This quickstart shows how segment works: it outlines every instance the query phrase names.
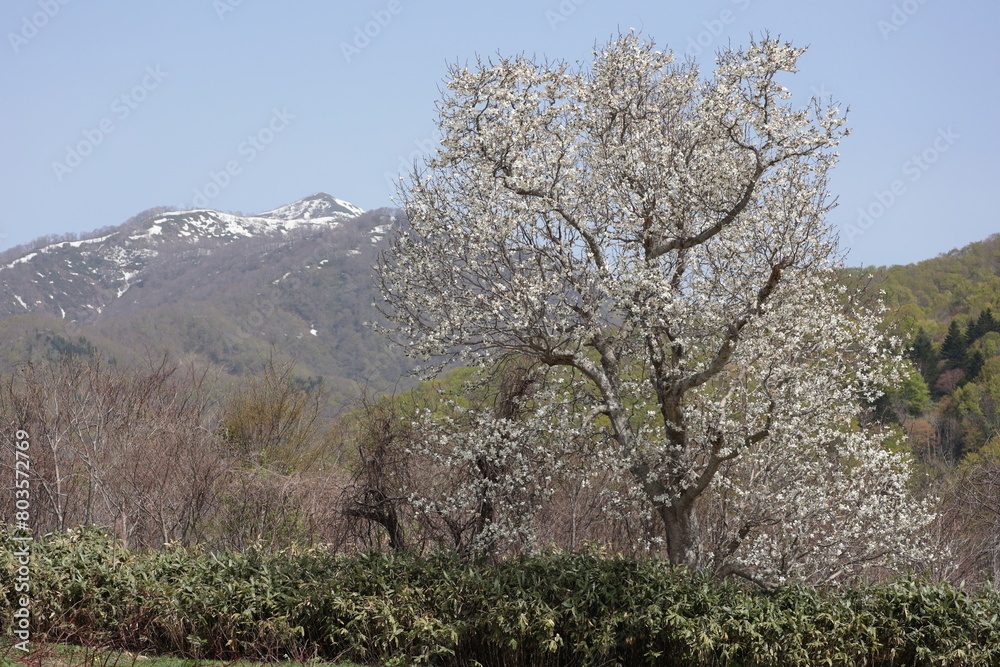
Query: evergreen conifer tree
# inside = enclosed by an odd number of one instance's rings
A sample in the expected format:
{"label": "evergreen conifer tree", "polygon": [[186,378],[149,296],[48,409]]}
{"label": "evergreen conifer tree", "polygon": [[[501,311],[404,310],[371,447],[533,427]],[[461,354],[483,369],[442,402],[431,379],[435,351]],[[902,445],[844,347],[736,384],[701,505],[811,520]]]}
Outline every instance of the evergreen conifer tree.
{"label": "evergreen conifer tree", "polygon": [[994,316],[990,308],[986,308],[981,312],[977,321],[977,328],[979,332],[979,336],[981,336],[992,331],[1000,331],[1000,324]]}
{"label": "evergreen conifer tree", "polygon": [[973,381],[978,375],[982,369],[986,360],[982,350],[975,350],[972,354],[968,356],[964,369],[966,373],[965,381]]}
{"label": "evergreen conifer tree", "polygon": [[940,354],[941,358],[947,362],[945,366],[949,369],[956,368],[963,368],[967,360],[968,345],[966,337],[962,333],[957,320],[952,320],[946,337],[942,344]]}
{"label": "evergreen conifer tree", "polygon": [[965,334],[966,345],[971,345],[984,333],[978,325],[978,319],[970,319],[967,324]]}
{"label": "evergreen conifer tree", "polygon": [[930,338],[925,331],[921,326],[914,338],[907,354],[923,377],[928,385],[932,385],[936,378],[937,373],[936,368],[938,360],[938,355]]}

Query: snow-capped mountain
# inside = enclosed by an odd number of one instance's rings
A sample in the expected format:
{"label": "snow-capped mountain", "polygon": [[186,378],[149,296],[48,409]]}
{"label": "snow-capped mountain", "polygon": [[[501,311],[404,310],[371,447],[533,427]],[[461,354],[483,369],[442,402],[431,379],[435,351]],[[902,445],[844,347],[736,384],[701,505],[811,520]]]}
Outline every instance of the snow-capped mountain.
{"label": "snow-capped mountain", "polygon": [[252,216],[241,216],[213,210],[190,210],[158,213],[112,229],[94,237],[46,244],[0,264],[0,284],[5,292],[0,304],[0,319],[25,312],[46,312],[81,322],[93,319],[144,279],[146,272],[162,254],[210,254],[221,246],[242,240],[265,237],[282,238],[295,230],[310,229],[316,231],[331,230],[365,212],[360,208],[324,193],[318,193],[277,209]]}
{"label": "snow-capped mountain", "polygon": [[295,359],[303,377],[321,376],[332,390],[344,391],[358,383],[394,382],[407,371],[408,361],[362,323],[380,317],[370,305],[379,298],[371,279],[371,268],[394,228],[406,223],[404,212],[389,208],[368,212],[322,192],[273,210],[253,215],[239,215],[211,210],[150,209],[124,224],[95,232],[82,238],[48,239],[0,254],[0,328],[6,347],[0,352],[0,369],[38,355],[99,353],[123,363],[163,350],[218,366],[236,374],[252,371],[254,361],[274,351]]}

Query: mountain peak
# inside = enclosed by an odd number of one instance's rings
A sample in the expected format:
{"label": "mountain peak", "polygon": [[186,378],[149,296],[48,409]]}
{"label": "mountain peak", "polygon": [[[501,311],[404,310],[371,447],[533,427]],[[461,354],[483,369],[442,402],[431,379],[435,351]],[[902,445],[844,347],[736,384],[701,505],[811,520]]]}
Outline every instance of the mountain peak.
{"label": "mountain peak", "polygon": [[340,217],[354,217],[365,212],[360,208],[323,192],[319,192],[276,209],[258,214],[254,217],[285,220],[313,220],[321,218]]}

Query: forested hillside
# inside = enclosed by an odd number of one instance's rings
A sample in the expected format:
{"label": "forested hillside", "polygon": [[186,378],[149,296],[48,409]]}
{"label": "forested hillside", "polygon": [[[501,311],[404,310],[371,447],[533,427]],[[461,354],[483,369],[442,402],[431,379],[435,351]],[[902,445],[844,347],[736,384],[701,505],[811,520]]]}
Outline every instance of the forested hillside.
{"label": "forested hillside", "polygon": [[916,264],[873,269],[873,285],[884,291],[898,330],[910,343],[909,356],[919,373],[889,395],[880,406],[881,417],[901,424],[906,430],[915,454],[956,464],[987,446],[1000,432],[1000,309],[1000,234]]}

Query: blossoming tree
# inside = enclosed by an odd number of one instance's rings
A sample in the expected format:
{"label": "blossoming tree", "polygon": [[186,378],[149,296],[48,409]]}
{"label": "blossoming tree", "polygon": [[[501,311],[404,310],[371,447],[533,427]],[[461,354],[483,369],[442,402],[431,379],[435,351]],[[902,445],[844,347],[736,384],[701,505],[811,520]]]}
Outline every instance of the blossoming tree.
{"label": "blossoming tree", "polygon": [[550,401],[573,406],[578,428],[602,430],[610,436],[595,464],[619,471],[637,497],[662,521],[664,549],[671,562],[762,581],[788,576],[830,580],[872,564],[888,565],[924,556],[922,543],[912,538],[931,518],[927,507],[906,496],[906,459],[888,448],[883,435],[857,427],[860,403],[875,396],[877,385],[897,381],[898,342],[879,332],[880,306],[868,304],[837,282],[838,249],[825,215],[832,204],[826,183],[846,121],[836,107],[815,99],[798,109],[780,81],[805,51],[768,37],[719,53],[712,77],[631,33],[595,50],[592,64],[539,63],[524,57],[451,68],[439,109],[441,148],[412,174],[404,195],[409,224],[377,268],[393,331],[417,355],[450,355],[485,367],[509,356],[527,357],[546,370]]}

